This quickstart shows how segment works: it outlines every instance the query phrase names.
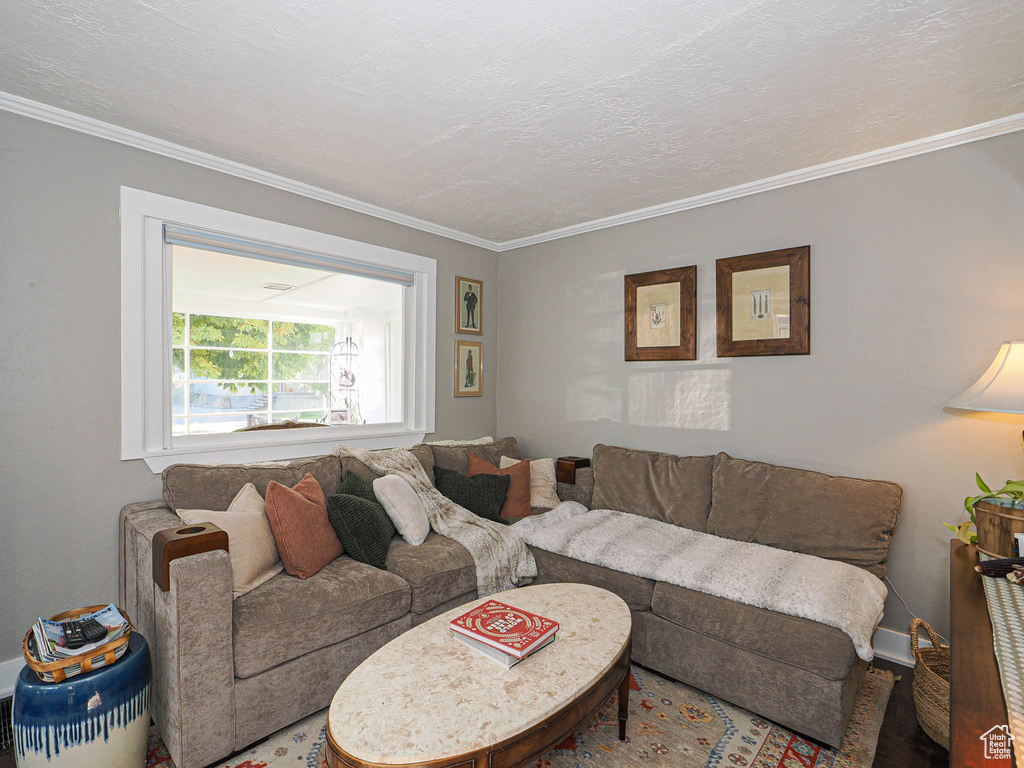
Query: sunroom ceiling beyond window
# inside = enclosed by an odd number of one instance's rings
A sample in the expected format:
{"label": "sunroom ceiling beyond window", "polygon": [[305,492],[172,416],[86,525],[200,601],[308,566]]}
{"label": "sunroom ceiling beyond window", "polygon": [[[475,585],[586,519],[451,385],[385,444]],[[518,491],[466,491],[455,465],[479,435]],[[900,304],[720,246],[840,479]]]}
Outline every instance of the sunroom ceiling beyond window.
{"label": "sunroom ceiling beyond window", "polygon": [[[233,255],[175,245],[173,295],[175,304],[202,302],[216,299],[249,303],[258,302],[269,313],[284,311],[288,305],[301,306],[300,314],[308,314],[310,307],[334,313],[365,307],[387,306],[393,301],[395,286],[387,282],[368,279],[354,280],[350,277],[309,268],[249,258],[243,271],[238,268],[239,258]],[[287,290],[264,288],[269,284],[292,286]]]}

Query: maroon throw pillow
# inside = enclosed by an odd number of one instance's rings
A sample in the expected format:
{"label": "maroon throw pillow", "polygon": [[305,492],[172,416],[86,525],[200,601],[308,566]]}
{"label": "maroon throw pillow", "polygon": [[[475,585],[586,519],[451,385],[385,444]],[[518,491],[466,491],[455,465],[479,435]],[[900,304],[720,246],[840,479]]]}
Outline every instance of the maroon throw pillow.
{"label": "maroon throw pillow", "polygon": [[478,474],[507,475],[511,476],[511,480],[508,493],[500,512],[501,517],[510,518],[517,518],[529,516],[533,513],[530,504],[530,464],[529,460],[524,460],[506,469],[500,469],[483,459],[471,454],[468,461],[468,469],[467,476],[471,477]]}
{"label": "maroon throw pillow", "polygon": [[343,553],[343,547],[328,519],[325,496],[318,482],[312,475],[307,473],[293,489],[272,481],[268,484],[266,492],[266,512],[285,571],[291,575],[303,579],[309,578]]}

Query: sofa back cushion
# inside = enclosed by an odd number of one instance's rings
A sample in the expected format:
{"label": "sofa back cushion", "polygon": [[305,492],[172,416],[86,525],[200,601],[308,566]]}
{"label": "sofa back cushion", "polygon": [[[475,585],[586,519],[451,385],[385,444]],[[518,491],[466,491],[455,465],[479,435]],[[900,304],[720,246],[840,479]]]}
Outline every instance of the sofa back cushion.
{"label": "sofa back cushion", "polygon": [[[342,468],[346,472],[352,472],[360,476],[371,484],[381,476],[368,466],[352,456],[346,456],[341,459]],[[417,444],[409,449],[422,465],[430,481],[434,482],[433,468],[434,464],[433,456],[430,446],[423,444]]]}
{"label": "sofa back cushion", "polygon": [[714,456],[683,457],[650,451],[635,450],[598,444],[594,449],[593,469],[594,485],[591,507],[595,509],[613,509],[652,518],[702,532],[707,530],[708,515],[711,505],[711,482]]}
{"label": "sofa back cushion", "polygon": [[251,482],[264,499],[268,482],[275,481],[290,488],[299,483],[307,473],[312,474],[327,496],[335,492],[341,480],[341,464],[338,456],[327,455],[319,457],[276,464],[220,465],[175,464],[162,471],[164,501],[172,510],[197,509],[226,510],[241,488]]}
{"label": "sofa back cushion", "polygon": [[433,461],[435,466],[460,473],[466,476],[468,470],[469,456],[474,455],[495,466],[499,465],[502,456],[506,456],[516,459],[522,459],[516,437],[507,437],[488,444],[467,444],[451,446],[432,445]]}
{"label": "sofa back cushion", "polygon": [[708,521],[708,532],[726,538],[757,543],[840,561],[867,569],[879,577],[883,576],[902,500],[902,488],[895,483],[833,476],[816,472],[733,458],[723,452],[714,459],[712,506]]}

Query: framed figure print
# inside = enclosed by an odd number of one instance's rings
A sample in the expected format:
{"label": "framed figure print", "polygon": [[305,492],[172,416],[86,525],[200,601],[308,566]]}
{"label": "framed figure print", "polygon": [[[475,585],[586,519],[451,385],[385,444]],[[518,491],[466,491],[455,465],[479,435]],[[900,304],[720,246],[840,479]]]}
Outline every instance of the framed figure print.
{"label": "framed figure print", "polygon": [[809,271],[810,245],[722,259],[717,260],[717,354],[721,357],[782,355],[804,355],[810,353],[810,288]]}
{"label": "framed figure print", "polygon": [[696,360],[696,265],[629,275],[625,275],[625,361]]}
{"label": "framed figure print", "polygon": [[482,395],[482,342],[456,340],[455,397],[473,397]]}
{"label": "framed figure print", "polygon": [[465,278],[456,276],[456,333],[482,335],[482,320],[483,306],[482,281]]}

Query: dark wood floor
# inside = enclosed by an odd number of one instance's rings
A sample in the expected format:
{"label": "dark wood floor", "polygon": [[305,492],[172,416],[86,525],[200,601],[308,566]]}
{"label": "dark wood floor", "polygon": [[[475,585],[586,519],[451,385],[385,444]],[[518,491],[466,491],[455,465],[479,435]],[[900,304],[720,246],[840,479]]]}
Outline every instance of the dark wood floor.
{"label": "dark wood floor", "polygon": [[902,679],[895,683],[887,708],[880,735],[873,768],[924,768],[939,767],[946,768],[949,764],[949,753],[926,735],[918,724],[912,694],[913,669],[876,658],[874,666],[891,671]]}

